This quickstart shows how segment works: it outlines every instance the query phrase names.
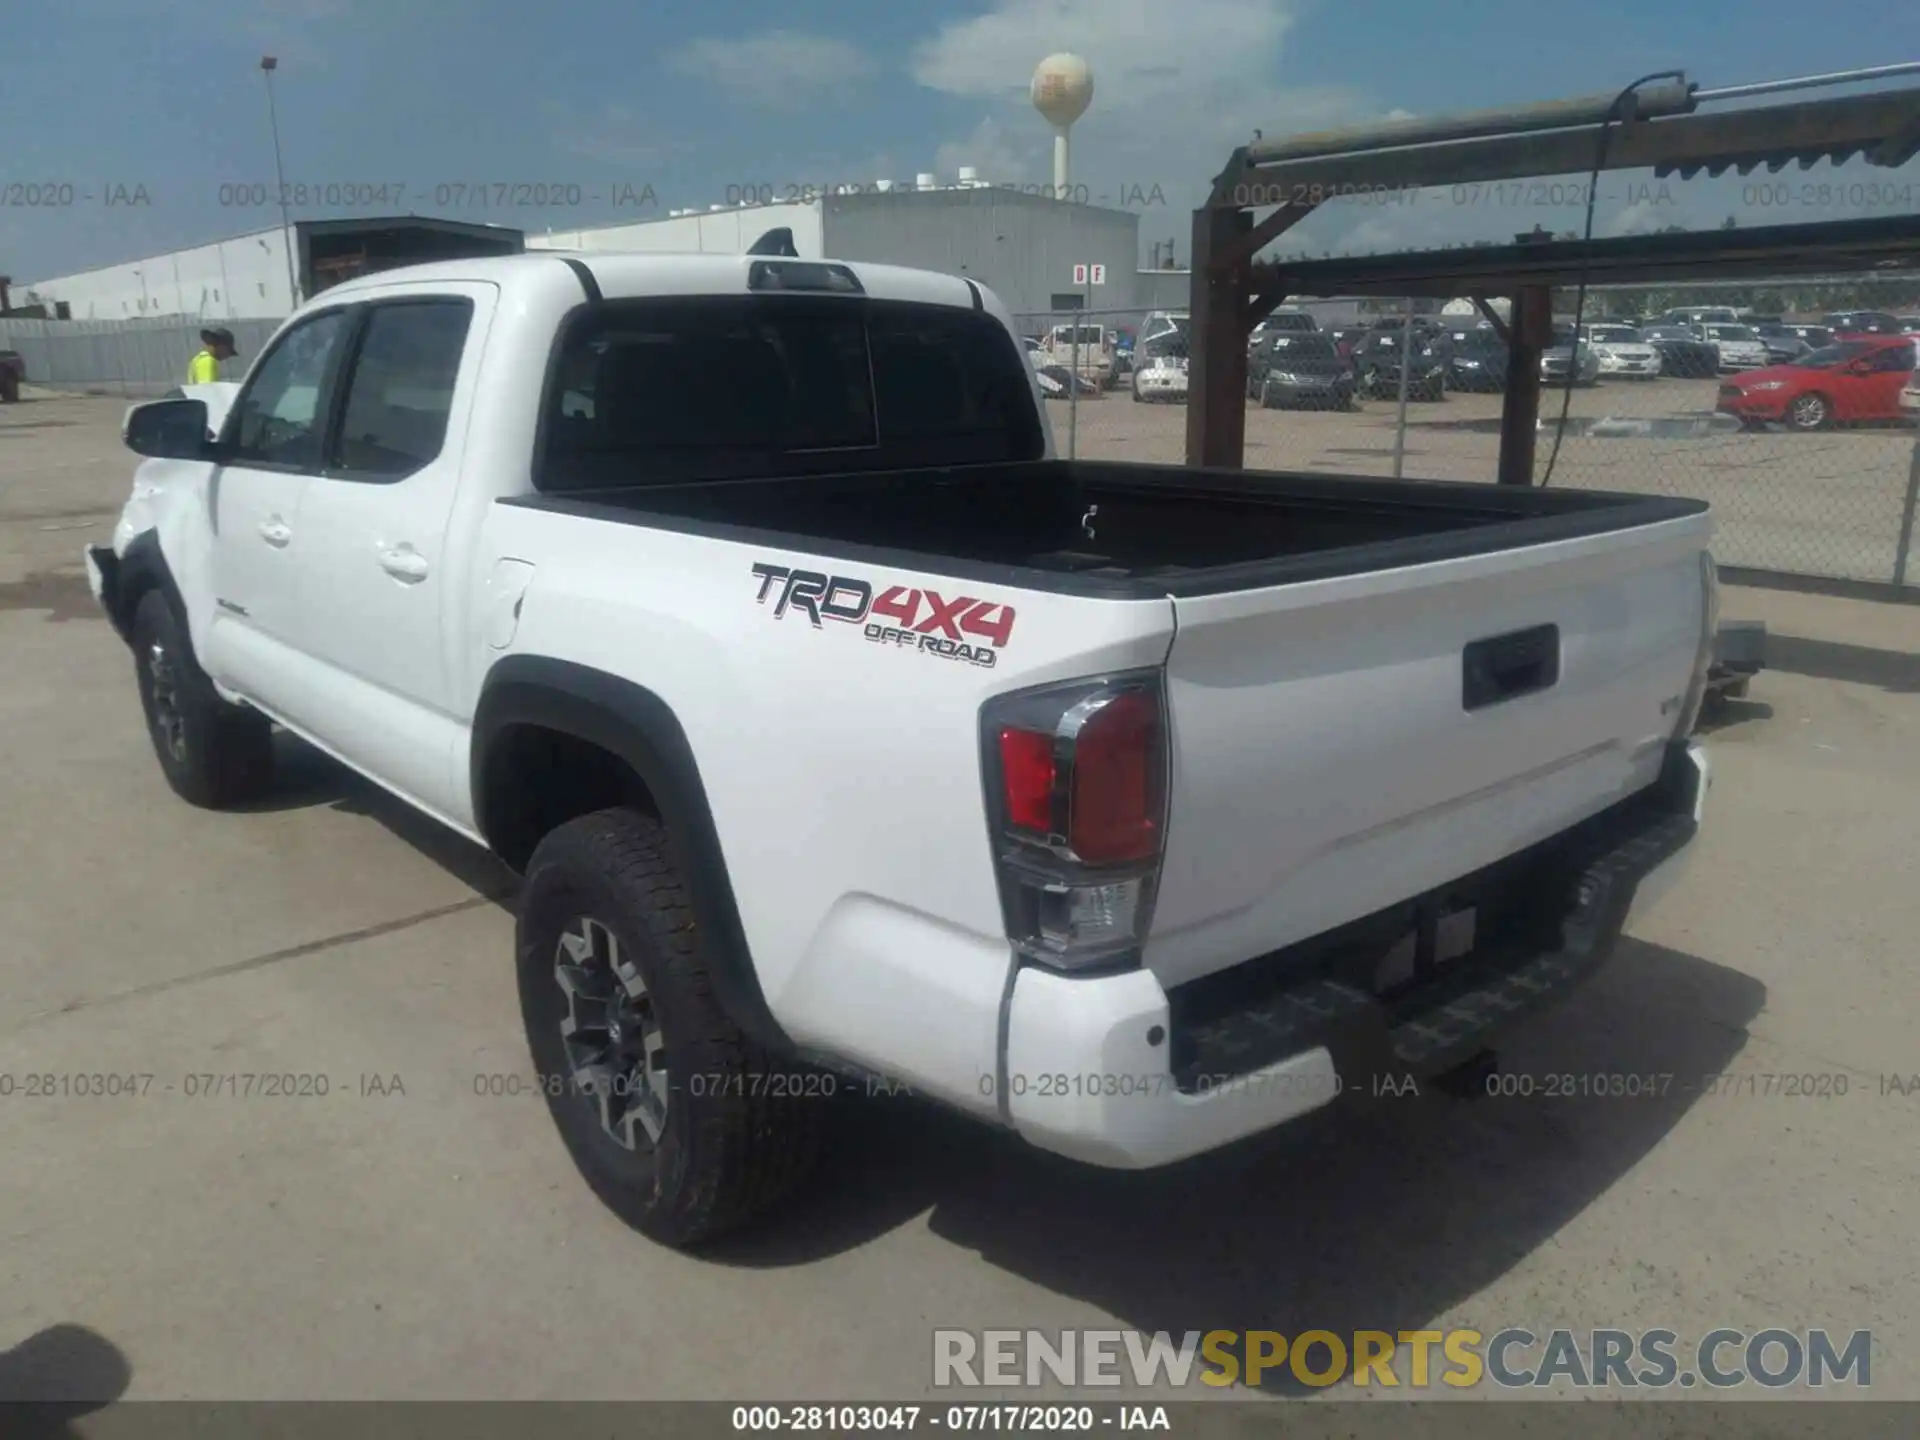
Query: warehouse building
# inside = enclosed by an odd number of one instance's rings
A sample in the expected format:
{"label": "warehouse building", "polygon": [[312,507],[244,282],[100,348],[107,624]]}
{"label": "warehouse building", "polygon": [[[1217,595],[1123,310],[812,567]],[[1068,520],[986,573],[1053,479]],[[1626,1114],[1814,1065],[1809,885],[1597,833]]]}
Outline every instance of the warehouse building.
{"label": "warehouse building", "polygon": [[301,221],[179,251],[17,287],[17,303],[42,306],[48,318],[98,321],[185,317],[200,321],[285,318],[299,301],[354,275],[442,258],[517,253],[524,248],[523,232],[502,226],[420,217]]}
{"label": "warehouse building", "polygon": [[800,199],[672,212],[662,219],[528,236],[527,248],[741,254],[769,229],[788,228],[801,258],[829,258],[925,268],[970,277],[991,288],[1015,314],[1036,314],[1059,308],[1055,298],[1073,292],[1076,265],[1103,266],[1106,282],[1092,290],[1091,308],[1121,310],[1185,306],[1185,274],[1174,284],[1155,284],[1161,273],[1139,270],[1139,214],[1134,211],[1063,201],[1014,187],[988,183],[963,166],[956,184],[940,185],[933,174],[921,174],[912,185],[879,181]]}

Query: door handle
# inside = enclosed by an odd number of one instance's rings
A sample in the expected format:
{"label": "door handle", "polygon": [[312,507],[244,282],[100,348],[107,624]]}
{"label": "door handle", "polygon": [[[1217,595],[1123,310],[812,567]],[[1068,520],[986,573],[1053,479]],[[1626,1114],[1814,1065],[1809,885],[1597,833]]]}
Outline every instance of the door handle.
{"label": "door handle", "polygon": [[379,554],[379,561],[383,569],[394,578],[410,583],[416,583],[427,578],[429,568],[425,557],[409,547],[402,546],[397,548],[382,548]]}
{"label": "door handle", "polygon": [[259,523],[258,532],[267,543],[278,548],[283,548],[289,544],[292,536],[291,528],[277,516],[273,516]]}

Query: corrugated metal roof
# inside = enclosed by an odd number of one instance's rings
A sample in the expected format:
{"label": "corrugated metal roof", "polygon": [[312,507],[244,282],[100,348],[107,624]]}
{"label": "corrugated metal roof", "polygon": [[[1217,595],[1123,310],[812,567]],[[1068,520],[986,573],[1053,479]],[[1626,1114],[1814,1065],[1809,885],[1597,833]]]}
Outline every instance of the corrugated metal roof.
{"label": "corrugated metal roof", "polygon": [[1920,282],[1920,214],[1870,219],[1579,240],[1550,241],[1258,265],[1253,268],[1256,289],[1278,281],[1288,294],[1306,296],[1507,294],[1520,285],[1575,286],[1584,275],[1590,285],[1738,278],[1771,279],[1849,272],[1910,273]]}
{"label": "corrugated metal roof", "polygon": [[[1665,177],[1812,166],[1825,159],[1837,164],[1863,156],[1876,166],[1899,166],[1920,152],[1920,86],[1861,94],[1651,119],[1607,128],[1606,170],[1650,169]],[[1214,184],[1212,207],[1255,210],[1278,205],[1311,205],[1348,195],[1377,196],[1382,192],[1590,172],[1598,156],[1602,126],[1590,125],[1420,144],[1391,144],[1262,165],[1250,147],[1241,147]]]}

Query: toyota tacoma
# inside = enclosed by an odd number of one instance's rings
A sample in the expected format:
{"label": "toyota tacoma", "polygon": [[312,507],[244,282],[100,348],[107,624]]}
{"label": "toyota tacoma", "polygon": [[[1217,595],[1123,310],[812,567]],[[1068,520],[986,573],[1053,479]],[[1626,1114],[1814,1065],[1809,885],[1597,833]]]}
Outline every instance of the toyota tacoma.
{"label": "toyota tacoma", "polygon": [[271,785],[278,725],[519,870],[516,959],[526,1036],[553,1119],[585,1181],[630,1224],[669,1244],[692,1245],[773,1209],[806,1173],[840,1076],[902,1085],[1048,1150],[1110,1168],[1155,1167],[1235,1142],[1389,1079],[1460,1071],[1510,1025],[1602,964],[1632,906],[1672,880],[1702,813],[1707,762],[1690,736],[1710,663],[1716,590],[1705,505],[1674,498],[1062,460],[1005,306],[975,281],[878,265],[743,256],[527,255],[398,269],[332,286],[286,321],[218,416],[192,395],[132,407],[124,440],[143,459],[111,543],[86,553],[93,590],[130,650],[145,722],[165,780],[188,803],[234,807]]}

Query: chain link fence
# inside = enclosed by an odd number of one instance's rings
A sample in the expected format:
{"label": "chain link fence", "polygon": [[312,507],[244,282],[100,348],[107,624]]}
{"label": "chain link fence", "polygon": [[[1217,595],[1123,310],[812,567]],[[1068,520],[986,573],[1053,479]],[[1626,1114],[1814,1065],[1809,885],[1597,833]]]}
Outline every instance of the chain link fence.
{"label": "chain link fence", "polygon": [[[0,351],[11,350],[22,356],[26,385],[82,393],[98,393],[140,398],[159,396],[184,381],[189,360],[202,346],[200,331],[213,323],[183,317],[90,321],[65,321],[4,317],[0,319]],[[222,367],[226,378],[239,379],[282,322],[274,319],[237,319],[216,322],[233,333],[238,353]]]}
{"label": "chain link fence", "polygon": [[[1898,359],[1887,357],[1892,338],[1869,343],[1865,369],[1792,366],[1752,380],[1758,355],[1740,353],[1730,337],[1656,341],[1596,319],[1592,350],[1550,352],[1544,361],[1534,483],[1701,498],[1711,503],[1719,527],[1713,550],[1721,566],[1848,581],[1920,585],[1914,530],[1920,486],[1920,432],[1901,392],[1915,382],[1913,338]],[[1250,360],[1245,462],[1248,469],[1494,483],[1507,351],[1477,314],[1436,316],[1431,303],[1375,301],[1307,305],[1270,319]],[[1081,372],[1101,387],[1049,388],[1049,409],[1060,450],[1091,458],[1180,464],[1185,454],[1185,343],[1141,338],[1149,313],[1131,309],[1016,315],[1043,375],[1061,376],[1074,323],[1087,328]],[[1776,335],[1767,362],[1784,364],[1789,346]]]}

